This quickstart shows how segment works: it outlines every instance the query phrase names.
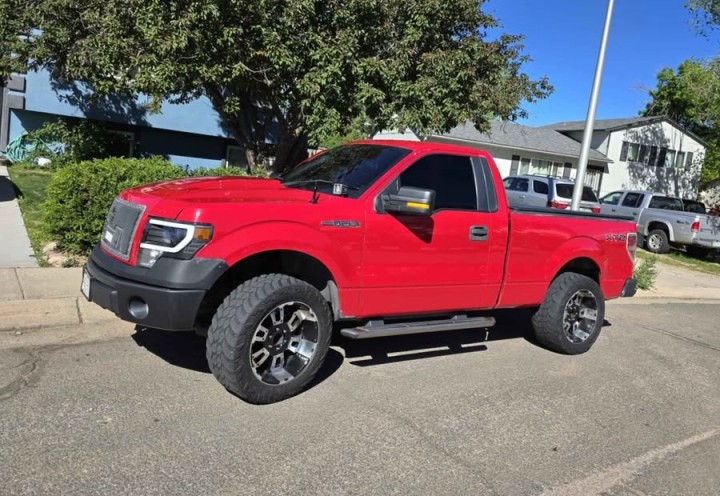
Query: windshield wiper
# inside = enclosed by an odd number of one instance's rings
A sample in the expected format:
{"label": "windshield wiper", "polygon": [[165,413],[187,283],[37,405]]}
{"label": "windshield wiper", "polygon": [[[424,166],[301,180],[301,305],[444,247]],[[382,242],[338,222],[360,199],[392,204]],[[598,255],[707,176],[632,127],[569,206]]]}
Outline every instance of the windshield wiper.
{"label": "windshield wiper", "polygon": [[335,186],[340,184],[342,192],[336,196],[341,196],[346,194],[347,190],[359,190],[360,188],[352,185],[348,185],[340,183],[336,183],[332,181],[321,179],[306,179],[308,180],[291,181],[282,184],[290,187],[294,186],[298,186],[304,184],[313,183],[313,195],[310,201],[310,203],[316,204],[318,200],[318,189],[317,191],[318,184],[327,184],[333,186],[333,195],[337,195],[335,194]]}

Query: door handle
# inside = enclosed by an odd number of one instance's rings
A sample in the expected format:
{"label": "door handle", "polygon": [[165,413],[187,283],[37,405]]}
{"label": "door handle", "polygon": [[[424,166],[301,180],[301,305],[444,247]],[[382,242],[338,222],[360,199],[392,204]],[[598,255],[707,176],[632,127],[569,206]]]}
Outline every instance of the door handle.
{"label": "door handle", "polygon": [[472,241],[487,241],[488,237],[488,230],[486,226],[471,226],[470,228],[469,239]]}

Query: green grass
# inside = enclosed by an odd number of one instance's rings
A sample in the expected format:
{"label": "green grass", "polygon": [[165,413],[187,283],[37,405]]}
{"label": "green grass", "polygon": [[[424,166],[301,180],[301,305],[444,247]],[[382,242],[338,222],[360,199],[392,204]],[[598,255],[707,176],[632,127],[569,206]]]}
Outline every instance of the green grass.
{"label": "green grass", "polygon": [[637,250],[638,257],[645,260],[655,256],[660,263],[682,267],[704,273],[715,275],[720,275],[720,258],[716,256],[713,261],[712,259],[702,260],[690,256],[683,252],[672,250],[669,254],[663,255],[654,255],[643,250]]}
{"label": "green grass", "polygon": [[43,204],[45,197],[45,192],[52,176],[52,172],[36,168],[15,165],[8,167],[10,177],[18,191],[18,200],[27,232],[29,237],[39,265],[46,266],[47,262],[42,252],[43,246],[50,241],[42,226]]}

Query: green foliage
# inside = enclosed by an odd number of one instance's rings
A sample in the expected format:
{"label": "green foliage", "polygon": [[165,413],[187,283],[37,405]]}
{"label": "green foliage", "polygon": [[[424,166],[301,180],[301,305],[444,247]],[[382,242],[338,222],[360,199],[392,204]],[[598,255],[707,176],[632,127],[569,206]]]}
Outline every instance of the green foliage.
{"label": "green foliage", "polygon": [[657,88],[649,92],[650,100],[641,114],[645,116],[666,115],[706,141],[708,145],[704,159],[702,183],[720,177],[720,57],[705,61],[689,60],[682,63],[676,71],[667,67],[657,74]]}
{"label": "green foliage", "polygon": [[27,136],[27,142],[36,144],[35,148],[27,158],[31,159],[41,156],[52,159],[52,167],[60,167],[66,164],[107,157],[108,153],[107,149],[108,137],[104,129],[100,124],[87,120],[82,120],[75,124],[71,124],[64,120],[60,119],[56,121],[47,122]]}
{"label": "green foliage", "polygon": [[[300,160],[311,142],[314,146],[347,134],[358,117],[365,116],[373,129],[410,127],[418,133],[443,132],[468,119],[484,130],[493,116],[512,120],[525,115],[520,104],[547,97],[552,89],[545,78],[533,80],[521,70],[527,59],[519,36],[487,36],[487,31],[499,27],[494,18],[482,11],[486,0],[327,0],[182,0],[43,0],[26,9],[40,33],[17,49],[22,59],[33,67],[49,68],[56,80],[87,82],[98,96],[113,94],[132,96],[142,93],[150,97],[149,109],[158,111],[162,101],[184,102],[207,95],[231,135],[249,151],[250,166],[259,165],[267,152],[275,156],[275,169],[284,169]],[[268,152],[265,141],[271,126],[278,139],[272,150]],[[19,0],[0,0],[6,6]]]}
{"label": "green foliage", "polygon": [[658,257],[653,255],[642,259],[637,262],[634,272],[634,278],[637,280],[638,288],[645,290],[651,289],[654,285],[654,282],[657,276],[657,270],[656,265]]}
{"label": "green foliage", "polygon": [[31,17],[33,8],[30,2],[19,0],[0,0],[0,88],[2,87],[12,72],[25,72],[25,62],[22,57],[17,57],[13,54],[19,54],[24,48],[23,38],[29,32],[32,25]]}
{"label": "green foliage", "polygon": [[262,168],[253,169],[249,172],[246,168],[234,167],[229,167],[225,168],[221,167],[215,168],[205,168],[201,167],[187,171],[190,177],[214,177],[231,176],[254,177],[268,177],[269,175],[268,171]]}
{"label": "green foliage", "polygon": [[695,26],[699,33],[703,34],[707,34],[709,30],[716,29],[720,24],[720,0],[688,0],[685,5],[691,12]]}
{"label": "green foliage", "polygon": [[38,262],[42,267],[46,262],[42,250],[43,246],[50,240],[43,227],[43,203],[46,197],[46,190],[51,180],[52,172],[41,169],[19,165],[14,165],[8,168],[11,179],[17,190],[18,201],[25,226]]}
{"label": "green foliage", "polygon": [[61,249],[74,254],[87,254],[98,241],[107,212],[112,202],[119,192],[127,188],[159,181],[186,177],[185,171],[161,158],[135,159],[112,158],[66,165],[55,173],[47,189],[43,223],[46,231],[53,239],[58,241]]}

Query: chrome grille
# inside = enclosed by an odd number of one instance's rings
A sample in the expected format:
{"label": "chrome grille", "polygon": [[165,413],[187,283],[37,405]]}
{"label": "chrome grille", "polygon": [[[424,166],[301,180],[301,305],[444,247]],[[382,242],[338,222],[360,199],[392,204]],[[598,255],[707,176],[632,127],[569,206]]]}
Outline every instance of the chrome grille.
{"label": "chrome grille", "polygon": [[108,251],[124,260],[128,260],[130,255],[130,249],[140,220],[145,209],[144,205],[135,204],[116,198],[110,208],[103,228],[101,242],[102,246]]}

